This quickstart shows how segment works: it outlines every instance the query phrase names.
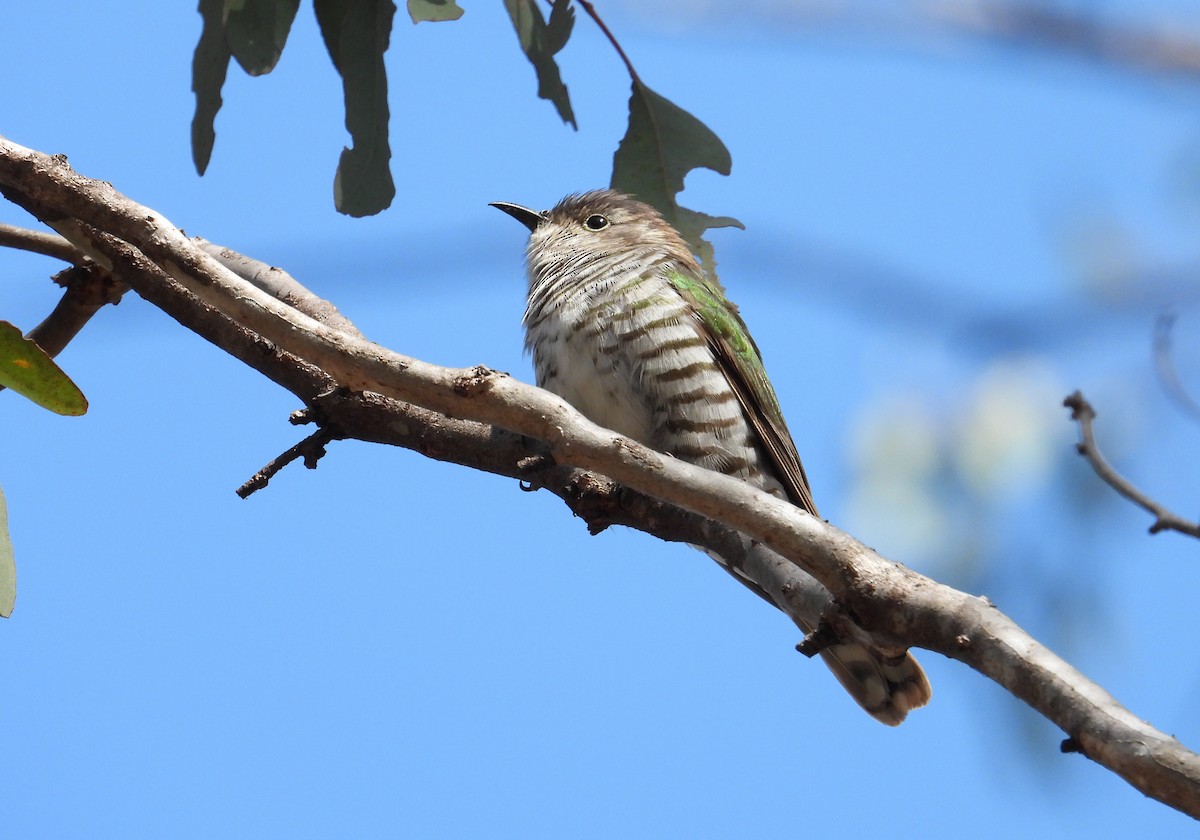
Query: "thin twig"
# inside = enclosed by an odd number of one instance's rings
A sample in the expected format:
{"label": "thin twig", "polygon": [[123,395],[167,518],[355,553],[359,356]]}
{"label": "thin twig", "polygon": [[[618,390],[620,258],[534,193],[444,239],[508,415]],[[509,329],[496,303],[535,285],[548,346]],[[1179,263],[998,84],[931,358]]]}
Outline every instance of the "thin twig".
{"label": "thin twig", "polygon": [[1081,440],[1076,449],[1089,463],[1100,478],[1120,494],[1153,515],[1155,520],[1148,530],[1152,534],[1171,529],[1189,536],[1200,538],[1200,523],[1189,521],[1175,514],[1137,489],[1111,466],[1101,453],[1096,443],[1093,428],[1096,412],[1080,391],[1076,391],[1064,399],[1063,405],[1071,410],[1073,418],[1079,425]]}
{"label": "thin twig", "polygon": [[36,231],[6,224],[0,224],[0,246],[37,253],[77,265],[82,265],[87,261],[85,256],[67,240],[55,233]]}
{"label": "thin twig", "polygon": [[269,462],[236,490],[237,495],[244,499],[255,492],[266,487],[272,477],[293,461],[302,457],[306,468],[315,469],[319,460],[326,454],[325,446],[331,441],[337,438],[336,434],[327,428],[320,428]]}

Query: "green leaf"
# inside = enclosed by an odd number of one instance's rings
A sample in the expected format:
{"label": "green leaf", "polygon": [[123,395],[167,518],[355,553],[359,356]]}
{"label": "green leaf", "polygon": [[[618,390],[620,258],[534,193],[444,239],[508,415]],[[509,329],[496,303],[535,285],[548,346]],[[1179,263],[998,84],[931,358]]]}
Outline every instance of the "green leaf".
{"label": "green leaf", "polygon": [[408,12],[414,24],[424,21],[434,22],[460,19],[464,13],[454,0],[407,0]]}
{"label": "green leaf", "polygon": [[505,0],[505,4],[519,39],[523,51],[535,69],[538,81],[538,96],[551,102],[564,122],[578,129],[566,86],[562,81],[559,69],[553,58],[567,43],[574,24],[574,12],[569,0],[553,0],[549,23],[544,18],[535,0]]}
{"label": "green leaf", "polygon": [[248,75],[255,76],[266,74],[274,68],[283,50],[299,5],[299,0],[224,0],[224,27],[227,44],[233,55]]}
{"label": "green leaf", "polygon": [[25,338],[17,327],[5,321],[0,321],[0,384],[28,398],[39,405],[61,415],[78,416],[85,413],[88,406],[86,398],[78,388],[43,350],[35,343]]}
{"label": "green leaf", "polygon": [[8,528],[6,504],[2,489],[0,492],[0,617],[6,618],[10,617],[14,606],[16,594],[16,571],[14,554]]}
{"label": "green leaf", "polygon": [[389,206],[396,192],[389,165],[387,77],[382,55],[387,49],[396,6],[389,0],[314,0],[314,7],[323,38],[336,68],[342,76],[346,113],[346,125],[354,145],[343,149],[334,182],[335,203],[339,212],[358,217],[375,214]]}
{"label": "green leaf", "polygon": [[191,127],[191,138],[193,161],[199,174],[203,175],[210,161],[215,139],[214,120],[222,105],[221,91],[226,78],[229,62],[232,55],[225,38],[223,20],[224,0],[199,0],[199,12],[203,21],[203,28],[193,57],[192,88],[196,95],[196,108]]}
{"label": "green leaf", "polygon": [[556,54],[564,48],[568,41],[575,22],[574,9],[570,4],[569,0],[552,0],[550,17],[544,35],[544,50],[550,55]]}
{"label": "green leaf", "polygon": [[731,169],[731,156],[721,140],[697,118],[653,91],[635,77],[632,86],[628,129],[614,156],[611,187],[634,195],[656,207],[685,238],[701,258],[709,272],[716,276],[712,245],[701,237],[707,229],[718,227],[744,227],[739,220],[729,217],[715,217],[681,207],[676,202],[676,196],[684,187],[684,178],[693,169],[703,167],[727,176]]}

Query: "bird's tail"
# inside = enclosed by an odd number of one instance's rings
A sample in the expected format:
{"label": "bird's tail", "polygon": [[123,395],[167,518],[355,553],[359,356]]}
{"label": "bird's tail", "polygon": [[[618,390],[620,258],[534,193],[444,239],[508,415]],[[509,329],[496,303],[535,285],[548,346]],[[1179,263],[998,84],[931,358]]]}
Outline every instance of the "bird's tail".
{"label": "bird's tail", "polygon": [[[907,651],[899,655],[888,655],[870,644],[868,639],[862,638],[855,641],[835,642],[822,649],[821,656],[842,685],[860,706],[877,720],[891,726],[899,725],[911,710],[924,706],[930,701],[932,692],[927,676],[914,657]],[[765,600],[788,614],[802,631],[810,634],[819,624],[822,616],[832,603],[832,595],[818,581],[766,546],[745,538],[748,548],[741,567],[731,565],[715,552],[708,550],[708,554],[736,579]],[[778,591],[768,593],[756,581],[779,584]],[[747,574],[752,567],[758,571],[757,575]]]}
{"label": "bird's tail", "polygon": [[931,686],[922,668],[909,652],[890,658],[877,649],[856,643],[832,644],[820,652],[821,656],[842,685],[861,707],[877,720],[891,726],[899,726],[910,710],[924,706],[931,699]]}

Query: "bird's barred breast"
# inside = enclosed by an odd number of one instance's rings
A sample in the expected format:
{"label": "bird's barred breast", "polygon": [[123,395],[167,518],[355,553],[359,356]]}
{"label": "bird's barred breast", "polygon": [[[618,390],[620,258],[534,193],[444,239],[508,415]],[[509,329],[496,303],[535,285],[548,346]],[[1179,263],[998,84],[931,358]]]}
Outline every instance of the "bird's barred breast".
{"label": "bird's barred breast", "polygon": [[531,329],[530,340],[539,385],[560,395],[593,421],[681,459],[761,485],[776,483],[764,478],[756,438],[740,404],[688,304],[670,284],[651,275],[643,275],[593,297],[583,307],[559,306],[554,312],[544,311]]}

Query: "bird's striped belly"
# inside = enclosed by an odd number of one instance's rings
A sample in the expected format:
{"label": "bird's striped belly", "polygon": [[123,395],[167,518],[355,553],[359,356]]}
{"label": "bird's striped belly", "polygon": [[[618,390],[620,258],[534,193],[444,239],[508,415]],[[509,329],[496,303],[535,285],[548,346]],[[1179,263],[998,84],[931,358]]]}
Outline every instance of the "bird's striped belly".
{"label": "bird's striped belly", "polygon": [[754,432],[735,393],[684,301],[646,297],[593,308],[573,325],[564,318],[543,318],[531,342],[539,385],[560,395],[593,421],[683,460],[740,478],[777,493],[783,489],[762,470],[763,458]]}

